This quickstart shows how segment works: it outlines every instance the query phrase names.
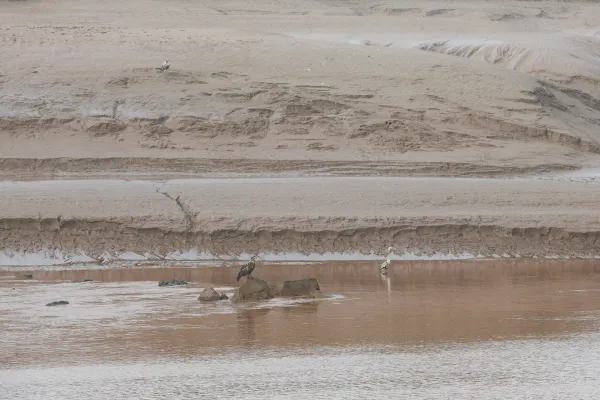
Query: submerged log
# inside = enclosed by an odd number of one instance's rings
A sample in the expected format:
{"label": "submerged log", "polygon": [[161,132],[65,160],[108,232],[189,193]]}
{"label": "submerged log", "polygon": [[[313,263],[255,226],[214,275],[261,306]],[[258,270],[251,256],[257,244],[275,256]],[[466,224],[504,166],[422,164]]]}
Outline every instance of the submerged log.
{"label": "submerged log", "polygon": [[158,283],[158,286],[162,287],[163,286],[173,286],[186,285],[189,283],[183,280],[170,280],[168,281],[162,281]]}
{"label": "submerged log", "polygon": [[60,300],[62,301],[56,301],[46,304],[46,306],[51,306],[66,305],[71,304],[67,301]]}

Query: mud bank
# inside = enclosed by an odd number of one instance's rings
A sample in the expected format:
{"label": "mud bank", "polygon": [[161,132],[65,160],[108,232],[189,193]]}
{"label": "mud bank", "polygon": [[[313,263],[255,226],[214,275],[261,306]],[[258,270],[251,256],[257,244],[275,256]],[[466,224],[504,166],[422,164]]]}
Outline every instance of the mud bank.
{"label": "mud bank", "polygon": [[195,179],[162,181],[133,181],[105,180],[16,182],[0,184],[0,242],[7,259],[15,259],[9,254],[60,254],[66,261],[80,261],[76,255],[93,260],[110,259],[124,253],[159,259],[183,252],[209,253],[217,256],[245,253],[344,253],[383,254],[387,246],[395,246],[398,255],[413,254],[419,256],[470,254],[474,256],[567,257],[592,257],[600,255],[600,212],[597,206],[600,195],[600,186],[592,180],[412,178],[373,178],[313,178]]}
{"label": "mud bank", "polygon": [[182,259],[203,260],[202,254],[210,254],[217,257],[246,253],[283,253],[291,251],[303,254],[350,253],[385,255],[383,249],[387,246],[396,246],[401,259],[412,255],[417,258],[434,259],[489,257],[561,257],[584,258],[600,256],[600,232],[575,232],[557,228],[509,228],[496,226],[446,225],[414,226],[407,225],[379,228],[375,227],[339,230],[300,231],[291,229],[276,231],[261,229],[254,231],[224,230],[209,232],[176,232],[158,229],[139,229],[126,224],[83,221],[69,221],[75,226],[62,229],[48,221],[12,221],[14,228],[6,228],[7,222],[3,221],[4,228],[0,231],[0,240],[8,246],[0,259],[2,265],[33,265],[80,262],[105,262],[113,260],[167,260],[176,258],[182,254],[195,254]]}
{"label": "mud bank", "polygon": [[449,177],[495,177],[578,171],[580,165],[559,162],[539,163],[529,163],[525,160],[519,164],[501,163],[495,164],[473,161],[474,162],[444,161],[383,160],[335,160],[291,159],[270,160],[262,158],[231,159],[190,158],[174,155],[170,156],[146,157],[65,158],[0,158],[0,178],[9,180],[73,179],[86,179],[104,177],[151,179],[192,177],[241,177],[275,175],[280,176],[386,176],[395,177],[418,176]]}

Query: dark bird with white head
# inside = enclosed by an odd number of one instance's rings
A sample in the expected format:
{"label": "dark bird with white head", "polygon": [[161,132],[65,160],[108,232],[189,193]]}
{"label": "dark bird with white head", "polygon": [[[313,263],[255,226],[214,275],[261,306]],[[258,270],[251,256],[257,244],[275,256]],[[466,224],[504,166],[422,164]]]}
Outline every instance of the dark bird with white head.
{"label": "dark bird with white head", "polygon": [[242,266],[237,276],[237,281],[239,281],[241,277],[245,276],[250,277],[255,267],[255,261],[257,257],[257,256],[252,256],[250,261]]}

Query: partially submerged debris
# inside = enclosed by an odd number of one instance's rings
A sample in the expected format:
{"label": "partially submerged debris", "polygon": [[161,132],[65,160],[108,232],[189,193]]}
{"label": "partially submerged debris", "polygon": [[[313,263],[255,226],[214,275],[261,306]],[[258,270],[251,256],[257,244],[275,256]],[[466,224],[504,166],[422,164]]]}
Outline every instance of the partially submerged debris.
{"label": "partially submerged debris", "polygon": [[158,283],[158,285],[159,287],[164,286],[173,286],[186,285],[190,283],[183,280],[170,280],[168,281],[162,281]]}
{"label": "partially submerged debris", "polygon": [[71,304],[67,301],[62,300],[60,301],[56,301],[46,304],[46,306],[53,306],[66,305]]}

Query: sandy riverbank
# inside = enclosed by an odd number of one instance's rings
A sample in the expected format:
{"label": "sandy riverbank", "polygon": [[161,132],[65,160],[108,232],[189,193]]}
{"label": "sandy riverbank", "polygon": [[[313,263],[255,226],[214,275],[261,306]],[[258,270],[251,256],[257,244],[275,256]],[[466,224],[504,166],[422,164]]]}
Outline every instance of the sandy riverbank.
{"label": "sandy riverbank", "polygon": [[342,252],[382,253],[387,246],[395,246],[399,255],[408,252],[419,254],[453,254],[529,256],[600,256],[600,211],[598,207],[600,185],[592,178],[532,179],[404,178],[315,178],[218,179],[157,181],[89,180],[72,181],[6,182],[1,184],[0,201],[3,217],[0,221],[0,234],[5,252],[36,253],[47,251],[73,255],[81,253],[96,259],[109,254],[113,256],[126,252],[164,256],[177,252],[191,251],[218,254],[301,252],[306,253]]}
{"label": "sandy riverbank", "polygon": [[[3,176],[12,178],[31,173],[81,172],[200,173],[292,172],[310,174],[322,172],[349,175],[465,175],[510,174],[575,168],[600,164],[599,109],[600,11],[594,2],[441,2],[349,2],[322,1],[265,3],[156,1],[150,2],[102,2],[62,0],[51,4],[37,1],[0,2],[1,50],[4,61],[0,66],[0,162]],[[162,75],[154,69],[165,59],[171,59],[172,68]]]}
{"label": "sandy riverbank", "polygon": [[[600,10],[594,2],[441,2],[349,2],[321,1],[268,3],[155,1],[151,2],[102,2],[63,0],[51,3],[25,1],[0,3],[1,50],[4,61],[0,66],[0,179],[17,181],[62,178],[142,178],[273,176],[460,176],[505,177],[569,171],[600,165]],[[166,254],[191,250],[216,254],[251,252],[380,252],[394,244],[399,252],[523,256],[600,256],[599,221],[600,188],[592,182],[560,180],[430,180],[382,181],[360,180],[257,182],[95,182],[3,183],[0,193],[0,239],[4,260],[17,260],[12,254],[60,253],[67,259],[80,252],[93,258],[126,252]],[[155,68],[165,59],[171,59],[172,69],[160,74]]]}

